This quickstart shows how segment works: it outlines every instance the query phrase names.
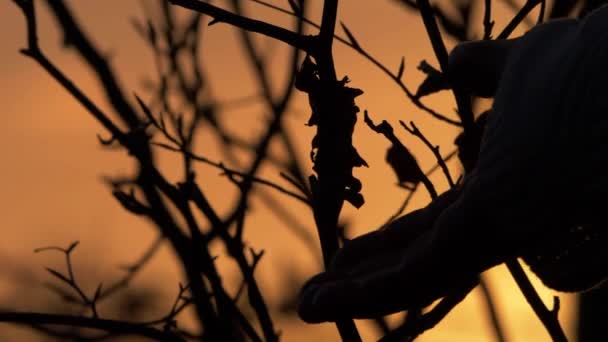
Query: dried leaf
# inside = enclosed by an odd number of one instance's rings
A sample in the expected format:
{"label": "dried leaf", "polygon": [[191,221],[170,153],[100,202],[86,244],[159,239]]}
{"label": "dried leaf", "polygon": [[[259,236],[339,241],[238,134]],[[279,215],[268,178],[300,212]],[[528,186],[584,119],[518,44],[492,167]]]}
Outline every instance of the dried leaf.
{"label": "dried leaf", "polygon": [[401,144],[394,144],[387,150],[386,159],[387,162],[391,167],[395,173],[400,183],[411,183],[416,184],[421,181],[423,173],[418,164],[415,158],[406,147]]}

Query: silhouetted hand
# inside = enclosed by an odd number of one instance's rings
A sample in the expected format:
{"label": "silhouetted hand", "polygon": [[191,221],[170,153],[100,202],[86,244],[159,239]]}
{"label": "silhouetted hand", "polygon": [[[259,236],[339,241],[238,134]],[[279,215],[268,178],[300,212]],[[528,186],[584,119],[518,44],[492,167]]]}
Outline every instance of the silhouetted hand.
{"label": "silhouetted hand", "polygon": [[[426,306],[437,298],[468,286],[476,281],[476,273],[460,274],[461,280],[458,286],[454,286],[454,274],[448,270],[437,272],[445,263],[434,233],[430,229],[437,218],[459,195],[459,189],[455,189],[442,195],[426,208],[413,212],[376,231],[364,235],[345,243],[344,247],[336,254],[329,269],[309,280],[302,290],[299,312],[302,319],[308,322],[334,321],[341,318],[371,318],[414,307]],[[407,294],[416,293],[414,297]],[[449,288],[443,285],[450,283]]]}
{"label": "silhouetted hand", "polygon": [[[477,163],[458,188],[448,191],[426,207],[398,219],[386,227],[346,243],[326,272],[313,277],[302,289],[299,315],[307,322],[334,321],[345,318],[369,318],[424,306],[474,284],[479,273],[512,258],[522,257],[548,286],[561,291],[580,291],[603,282],[608,278],[608,252],[603,204],[608,193],[605,168],[608,163],[608,147],[605,137],[608,131],[608,102],[605,97],[608,86],[608,7],[604,6],[581,20],[558,20],[537,26],[520,38],[507,42],[469,42],[453,51],[449,73],[453,84],[467,87],[481,95],[496,97],[484,131]],[[478,74],[475,68],[481,60],[484,74]]]}

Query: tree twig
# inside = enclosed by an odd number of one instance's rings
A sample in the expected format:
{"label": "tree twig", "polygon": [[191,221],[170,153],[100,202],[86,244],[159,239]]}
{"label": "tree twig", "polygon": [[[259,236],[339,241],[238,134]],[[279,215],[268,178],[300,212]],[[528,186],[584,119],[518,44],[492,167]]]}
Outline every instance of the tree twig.
{"label": "tree twig", "polygon": [[[423,22],[430,40],[436,57],[443,73],[446,73],[448,69],[448,54],[446,49],[436,22],[434,17],[432,8],[430,5],[428,0],[417,0],[417,2]],[[474,128],[474,119],[471,107],[470,97],[459,89],[452,89],[458,106],[458,113],[461,119],[465,132],[470,131]]]}
{"label": "tree twig", "polygon": [[484,12],[483,23],[484,31],[483,38],[484,40],[491,39],[492,31],[493,28],[495,23],[492,19],[492,15],[491,6],[492,0],[485,0],[484,3]]}
{"label": "tree twig", "polygon": [[527,0],[523,7],[518,12],[513,18],[501,32],[496,39],[507,39],[512,33],[516,28],[527,16],[536,6],[542,2],[542,0]]}
{"label": "tree twig", "polygon": [[411,134],[419,138],[433,153],[436,159],[438,164],[442,170],[451,189],[455,186],[453,179],[449,170],[444,160],[439,151],[439,145],[433,145],[424,135],[413,122],[410,122],[411,128],[407,126],[404,122],[400,120],[402,127]]}
{"label": "tree twig", "polygon": [[222,170],[226,175],[231,176],[235,175],[251,181],[257,183],[267,186],[302,202],[310,206],[310,201],[305,195],[301,195],[287,189],[275,183],[256,176],[252,176],[248,173],[243,172],[228,168],[223,164],[219,162],[215,162],[205,157],[193,153],[189,151],[185,151],[177,147],[176,147],[162,143],[153,143],[153,145],[172,151],[186,154],[194,160],[198,161]]}
{"label": "tree twig", "polygon": [[118,291],[128,286],[131,281],[144,266],[151,260],[162,245],[165,238],[159,235],[137,260],[131,264],[121,267],[125,270],[126,274],[102,290],[99,296],[99,300],[109,297]]}
{"label": "tree twig", "polygon": [[30,325],[50,324],[55,325],[65,325],[96,329],[105,331],[115,334],[144,336],[159,341],[185,342],[184,339],[173,333],[164,331],[144,325],[122,321],[115,320],[56,314],[52,314],[29,312],[0,312],[0,322],[7,322],[19,324]]}
{"label": "tree twig", "polygon": [[304,36],[274,25],[269,24],[265,22],[252,19],[237,15],[205,2],[194,0],[168,0],[173,4],[199,12],[206,14],[215,19],[209,24],[214,24],[220,22],[225,22],[248,31],[259,33],[283,42],[295,47],[312,55],[316,55],[316,51],[311,37]]}
{"label": "tree twig", "polygon": [[544,304],[528,278],[517,259],[507,260],[506,264],[509,270],[527,301],[541,321],[554,342],[567,342],[566,336],[558,320],[559,304],[559,299],[556,295],[554,298],[553,309],[548,309]]}
{"label": "tree twig", "polygon": [[496,342],[506,342],[507,340],[504,329],[501,324],[498,314],[498,311],[491,292],[491,289],[486,280],[483,279],[483,275],[480,275],[479,287],[482,293],[483,298],[487,308],[488,315],[496,337]]}
{"label": "tree twig", "polygon": [[438,194],[433,183],[429,179],[422,171],[418,163],[401,142],[395,135],[392,126],[388,122],[384,121],[377,125],[373,123],[366,110],[364,113],[364,122],[374,131],[385,136],[393,145],[398,147],[403,153],[408,155],[403,157],[408,159],[413,165],[412,166],[413,170],[409,170],[414,174],[412,177],[423,183],[429,194],[432,199],[436,198]]}
{"label": "tree twig", "polygon": [[378,342],[391,342],[412,341],[425,331],[433,328],[457,305],[465,298],[472,289],[471,287],[457,294],[449,296],[443,299],[434,307],[429,312],[417,317],[412,317],[411,319],[407,319],[403,324],[379,340]]}

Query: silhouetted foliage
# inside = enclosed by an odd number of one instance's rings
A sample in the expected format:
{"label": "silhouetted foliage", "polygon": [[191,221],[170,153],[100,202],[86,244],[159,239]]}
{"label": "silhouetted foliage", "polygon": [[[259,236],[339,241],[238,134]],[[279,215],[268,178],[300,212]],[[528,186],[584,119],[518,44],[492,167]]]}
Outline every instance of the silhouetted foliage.
{"label": "silhouetted foliage", "polygon": [[[258,0],[252,1],[292,16],[292,30],[249,18],[241,0],[229,0],[230,11],[200,0],[161,0],[154,2],[154,13],[143,22],[134,20],[132,25],[153,53],[156,64],[155,82],[148,78],[144,85],[152,100],[122,89],[115,71],[83,31],[65,1],[45,0],[63,35],[65,47],[76,52],[98,78],[112,113],[105,112],[45,54],[38,41],[35,0],[12,0],[23,11],[28,35],[22,54],[33,60],[82,105],[108,133],[99,136],[101,146],[126,150],[138,166],[135,174],[107,179],[111,194],[125,210],[155,225],[159,236],[135,263],[125,268],[124,277],[98,285],[88,292],[74,274],[72,255],[79,243],[41,248],[37,252],[60,252],[65,258],[66,269],[46,268],[53,281],[49,287],[62,301],[62,307],[50,306],[52,313],[0,312],[0,321],[26,325],[53,338],[69,340],[104,339],[125,336],[138,336],[160,341],[278,341],[280,336],[273,317],[273,308],[285,314],[298,314],[307,322],[334,321],[343,341],[361,341],[353,317],[372,318],[384,335],[381,341],[411,341],[441,321],[477,284],[481,286],[498,341],[506,341],[492,298],[480,272],[499,263],[506,263],[520,288],[555,342],[566,340],[557,318],[559,300],[556,296],[553,309],[544,306],[515,257],[522,257],[546,284],[557,289],[579,291],[603,282],[606,270],[580,267],[605,246],[605,228],[597,221],[579,225],[564,223],[545,245],[511,251],[515,242],[524,245],[521,236],[503,250],[490,250],[490,243],[467,249],[457,242],[488,236],[488,227],[475,226],[475,236],[448,235],[437,245],[435,238],[443,233],[430,230],[439,221],[453,218],[455,230],[468,216],[490,213],[454,212],[465,194],[466,176],[475,174],[486,133],[494,114],[492,109],[476,110],[476,97],[493,97],[500,88],[501,77],[514,41],[507,39],[535,8],[540,8],[537,21],[574,15],[580,4],[582,17],[599,7],[600,1],[561,1],[527,0],[503,30],[497,34],[490,1],[484,1],[481,19],[473,12],[478,1],[466,0],[430,4],[428,0],[397,0],[405,10],[417,12],[424,24],[439,66],[421,60],[418,68],[427,78],[416,88],[404,83],[405,59],[394,71],[374,58],[343,22],[341,35],[336,33],[338,0],[324,0],[321,24],[309,20],[307,0],[286,0],[288,9]],[[396,181],[409,195],[385,227],[349,241],[346,225],[338,220],[345,201],[358,208],[366,203],[360,191],[365,185],[352,174],[355,167],[368,166],[353,144],[352,137],[360,110],[355,100],[364,90],[347,86],[349,78],[337,76],[332,51],[333,42],[343,43],[385,73],[414,105],[439,123],[460,128],[454,152],[444,155],[414,123],[400,121],[400,127],[427,146],[436,159],[436,167],[426,173],[386,119],[376,125],[365,110],[364,124],[390,142],[385,159],[395,173]],[[298,292],[303,279],[295,264],[282,267],[284,292],[276,309],[270,306],[255,277],[256,266],[263,261],[264,251],[250,245],[243,236],[250,222],[250,203],[255,195],[267,204],[280,220],[315,251],[317,242],[299,224],[298,217],[270,195],[270,190],[309,206],[314,217],[326,273],[318,274]],[[204,50],[200,42],[206,24],[226,23],[241,29],[239,37],[259,91],[255,98],[272,114],[264,128],[254,139],[244,139],[228,129],[221,117],[231,104],[217,101],[209,90],[212,81],[199,63]],[[174,285],[177,293],[168,312],[150,320],[140,314],[156,306],[160,296],[154,288],[129,288],[130,280],[167,244],[178,260],[184,282]],[[311,114],[307,124],[317,130],[311,144],[312,170],[307,170],[295,146],[295,138],[283,124],[296,89],[308,96]],[[218,212],[201,183],[195,167],[199,162],[219,170],[239,194],[226,213]],[[276,90],[271,88],[269,64],[253,40],[252,31],[293,46],[285,71],[286,81]],[[241,283],[236,292],[229,289],[211,247],[218,243],[237,266]],[[450,89],[457,102],[456,121],[424,104],[420,99]],[[220,143],[223,161],[214,161],[198,152],[197,144],[203,128],[209,129]],[[160,167],[158,154],[170,152],[179,156],[182,167],[180,179],[172,182]],[[433,200],[426,208],[401,216],[421,183]],[[589,336],[597,308],[587,309],[588,302],[583,301],[580,328],[581,342]],[[288,186],[258,176],[265,163],[277,168]],[[439,194],[428,175],[441,169],[451,190]],[[458,155],[465,179],[454,179],[445,161]],[[116,308],[112,319],[98,312],[99,302],[112,300]],[[381,316],[405,310],[408,314],[394,327]],[[448,55],[442,35],[458,42],[484,40],[460,45]],[[181,323],[184,312],[192,312],[196,327],[191,331]],[[277,157],[270,150],[271,141],[279,141],[287,156]],[[236,157],[235,151],[245,151],[251,158],[246,164]],[[188,16],[177,18],[176,7],[188,8]],[[304,35],[305,24],[319,30],[315,35]],[[454,258],[444,263],[446,250]]]}

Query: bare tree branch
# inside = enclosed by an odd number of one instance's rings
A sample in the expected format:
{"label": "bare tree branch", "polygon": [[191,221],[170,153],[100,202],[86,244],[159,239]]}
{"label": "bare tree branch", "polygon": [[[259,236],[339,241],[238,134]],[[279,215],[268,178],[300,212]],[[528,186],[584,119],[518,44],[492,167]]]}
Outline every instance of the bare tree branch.
{"label": "bare tree branch", "polygon": [[566,342],[568,341],[559,323],[558,317],[559,305],[559,299],[556,295],[554,298],[553,309],[549,310],[542,301],[518,261],[516,259],[507,261],[506,264],[510,272],[526,299],[549,333],[553,341],[558,342]]}
{"label": "bare tree branch", "polygon": [[135,323],[114,320],[55,314],[51,314],[28,312],[0,312],[0,322],[7,322],[26,325],[37,325],[42,324],[65,325],[97,329],[109,332],[115,334],[144,336],[159,341],[167,341],[184,342],[185,340],[178,335]]}
{"label": "bare tree branch", "polygon": [[206,14],[215,19],[209,24],[214,24],[220,22],[225,22],[240,28],[253,32],[259,33],[286,43],[312,55],[316,55],[316,50],[310,37],[303,36],[277,26],[269,24],[265,22],[251,19],[237,15],[205,2],[194,0],[168,0],[173,4],[199,12]]}

